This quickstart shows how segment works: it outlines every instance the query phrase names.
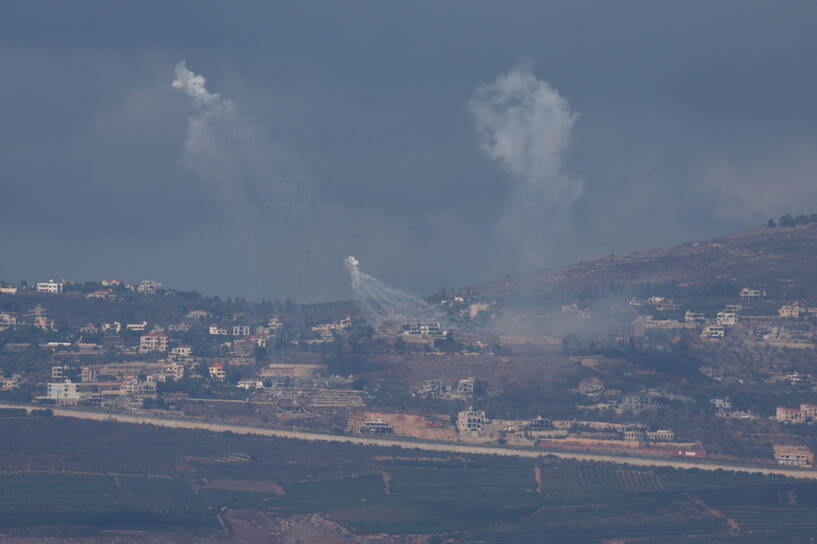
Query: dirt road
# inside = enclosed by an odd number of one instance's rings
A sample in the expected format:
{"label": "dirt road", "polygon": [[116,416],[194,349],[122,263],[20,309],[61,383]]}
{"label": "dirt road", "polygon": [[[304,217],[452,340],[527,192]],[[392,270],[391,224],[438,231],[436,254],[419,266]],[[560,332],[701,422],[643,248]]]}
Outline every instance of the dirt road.
{"label": "dirt road", "polygon": [[[371,446],[394,447],[451,453],[510,456],[526,458],[535,458],[550,455],[563,459],[604,462],[646,467],[671,467],[680,469],[721,470],[765,474],[774,474],[803,479],[817,479],[817,470],[742,464],[714,461],[696,461],[668,458],[647,458],[587,453],[465,444],[392,438],[379,438],[254,427],[185,419],[172,419],[122,414],[114,414],[63,408],[51,408],[56,416],[102,421],[114,421],[136,424],[146,424],[172,428],[205,430],[215,432],[227,432],[322,442],[335,442]],[[0,408],[44,409],[43,405],[20,405],[0,403]]]}

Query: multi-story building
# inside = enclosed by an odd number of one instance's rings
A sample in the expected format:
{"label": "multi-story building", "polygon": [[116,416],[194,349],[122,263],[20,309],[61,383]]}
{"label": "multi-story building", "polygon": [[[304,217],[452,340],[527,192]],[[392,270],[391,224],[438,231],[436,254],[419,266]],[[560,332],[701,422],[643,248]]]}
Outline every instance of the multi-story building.
{"label": "multi-story building", "polygon": [[817,405],[807,404],[801,404],[799,408],[792,408],[780,406],[776,408],[776,415],[775,417],[777,421],[791,423],[800,423],[817,420]]}
{"label": "multi-story building", "polygon": [[236,325],[232,327],[232,336],[250,336],[250,327],[245,325]]}
{"label": "multi-story building", "polygon": [[724,327],[729,326],[733,326],[737,324],[737,314],[734,312],[725,311],[717,312],[716,320],[717,324]]}
{"label": "multi-story building", "polygon": [[783,305],[778,309],[778,314],[780,318],[789,319],[796,319],[800,317],[800,314],[804,312],[804,309],[798,305],[794,304],[790,304],[788,305]]}
{"label": "multi-story building", "polygon": [[657,404],[654,398],[648,395],[642,394],[635,394],[633,395],[628,395],[615,402],[615,410],[619,413],[627,412],[638,413],[649,410],[657,409]]}
{"label": "multi-story building", "polygon": [[224,381],[226,378],[226,369],[224,363],[213,363],[208,367],[208,371],[210,378],[220,381]]}
{"label": "multi-story building", "polygon": [[184,345],[172,348],[170,352],[170,358],[174,360],[186,360],[192,357],[192,347]]}
{"label": "multi-story building", "polygon": [[0,312],[0,330],[12,329],[16,328],[18,322],[18,318],[16,314],[9,312]]}
{"label": "multi-story building", "polygon": [[141,336],[139,350],[141,353],[154,352],[163,352],[167,351],[168,345],[168,337],[164,334],[157,332],[151,332]]}
{"label": "multi-story building", "polygon": [[50,280],[46,282],[40,282],[36,283],[36,291],[39,293],[58,294],[63,292],[63,282],[57,282],[53,280]]}
{"label": "multi-story building", "polygon": [[147,326],[147,323],[148,322],[144,321],[140,323],[128,323],[125,328],[128,330],[136,332],[140,332],[145,331]]}
{"label": "multi-story building", "polygon": [[758,300],[761,298],[766,296],[766,292],[759,289],[742,288],[740,292],[740,297],[744,299],[751,300]]}
{"label": "multi-story building", "polygon": [[227,335],[227,329],[225,328],[220,327],[216,325],[211,325],[208,330],[210,335]]}
{"label": "multi-story building", "polygon": [[808,467],[813,465],[814,461],[814,457],[811,451],[808,447],[800,445],[773,445],[774,457],[777,463],[781,465],[798,466]]}
{"label": "multi-story building", "polygon": [[149,295],[155,295],[158,290],[162,288],[162,284],[159,282],[151,280],[145,280],[140,282],[136,289],[137,292],[142,294]]}
{"label": "multi-story building", "polygon": [[718,324],[719,325],[709,325],[705,327],[702,332],[701,336],[706,339],[712,339],[719,340],[725,338],[725,330],[723,326]]}
{"label": "multi-story building", "polygon": [[177,380],[184,378],[185,369],[184,365],[180,363],[174,363],[164,367],[163,371],[166,378],[171,378]]}
{"label": "multi-story building", "polygon": [[5,284],[0,284],[0,294],[8,294],[12,295],[17,294],[18,290],[16,284],[12,283],[7,284],[3,283]]}
{"label": "multi-story building", "polygon": [[21,386],[23,375],[18,373],[13,374],[11,377],[5,377],[0,371],[0,391],[11,391],[17,389]]}
{"label": "multi-story building", "polygon": [[97,370],[92,367],[85,366],[81,368],[81,382],[92,382],[96,381],[97,377]]}
{"label": "multi-story building", "polygon": [[457,429],[460,434],[483,434],[487,420],[485,411],[480,411],[469,409],[458,413],[457,420]]}
{"label": "multi-story building", "polygon": [[365,434],[393,434],[393,429],[391,424],[380,418],[377,418],[373,420],[365,421],[360,427],[360,433]]}
{"label": "multi-story building", "polygon": [[47,383],[47,398],[50,400],[54,400],[61,404],[78,404],[81,398],[77,385],[69,380],[64,380],[63,382],[51,383]]}

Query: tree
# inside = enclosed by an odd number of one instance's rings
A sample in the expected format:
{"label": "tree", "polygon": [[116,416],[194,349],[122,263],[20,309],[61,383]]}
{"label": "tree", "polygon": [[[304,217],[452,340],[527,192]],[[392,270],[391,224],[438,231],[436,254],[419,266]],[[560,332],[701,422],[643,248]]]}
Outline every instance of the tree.
{"label": "tree", "polygon": [[766,228],[774,228],[778,225],[776,223],[773,219],[769,219],[766,226],[768,227]]}

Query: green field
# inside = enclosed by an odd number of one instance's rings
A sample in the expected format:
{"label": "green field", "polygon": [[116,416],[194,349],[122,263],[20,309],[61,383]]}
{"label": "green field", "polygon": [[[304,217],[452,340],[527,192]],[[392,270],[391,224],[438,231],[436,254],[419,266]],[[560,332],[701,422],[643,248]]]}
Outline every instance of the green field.
{"label": "green field", "polygon": [[319,513],[359,533],[437,534],[456,542],[600,542],[604,539],[636,539],[640,542],[806,542],[817,530],[817,483],[793,482],[782,478],[715,472],[625,468],[609,464],[462,456],[429,458],[424,452],[237,436],[75,420],[19,418],[0,422],[0,434],[19,438],[0,443],[0,534],[24,534],[49,528],[55,534],[130,529],[193,535],[221,530],[218,512],[242,510],[287,514]]}

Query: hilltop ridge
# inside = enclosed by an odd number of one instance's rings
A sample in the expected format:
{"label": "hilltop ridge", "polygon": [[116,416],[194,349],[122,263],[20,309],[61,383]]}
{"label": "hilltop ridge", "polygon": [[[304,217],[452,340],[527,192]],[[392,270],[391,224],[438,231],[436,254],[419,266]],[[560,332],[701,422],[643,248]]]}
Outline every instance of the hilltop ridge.
{"label": "hilltop ridge", "polygon": [[729,281],[764,289],[787,288],[795,285],[808,293],[817,292],[817,224],[810,223],[791,227],[759,228],[724,235],[703,241],[684,243],[668,248],[639,251],[621,256],[612,254],[608,257],[487,282],[464,288],[460,292],[484,298],[511,296],[517,294],[532,296],[553,292],[577,292],[590,284],[616,284],[627,287],[648,283],[674,283],[682,289],[717,281]]}

